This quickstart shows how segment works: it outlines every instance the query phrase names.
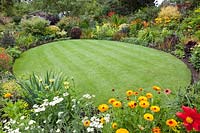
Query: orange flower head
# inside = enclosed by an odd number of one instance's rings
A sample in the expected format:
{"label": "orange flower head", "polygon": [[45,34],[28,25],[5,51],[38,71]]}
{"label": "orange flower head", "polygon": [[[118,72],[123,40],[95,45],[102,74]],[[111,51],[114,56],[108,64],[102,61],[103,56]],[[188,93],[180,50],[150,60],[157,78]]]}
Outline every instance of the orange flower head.
{"label": "orange flower head", "polygon": [[128,133],[130,132],[126,129],[122,128],[118,129],[117,128],[116,133]]}
{"label": "orange flower head", "polygon": [[115,129],[117,128],[117,123],[113,122],[115,123],[112,123],[112,128]]}
{"label": "orange flower head", "polygon": [[161,89],[161,88],[157,86],[153,86],[152,88],[157,91],[160,91]]}
{"label": "orange flower head", "polygon": [[169,119],[166,121],[166,125],[168,125],[170,127],[174,127],[178,125],[177,121],[173,119]]}
{"label": "orange flower head", "polygon": [[90,125],[90,121],[89,120],[85,120],[83,123],[83,124],[85,127],[89,127]]}
{"label": "orange flower head", "polygon": [[102,104],[98,106],[98,109],[100,112],[104,112],[108,110],[109,108],[110,107],[106,104]]}
{"label": "orange flower head", "polygon": [[113,105],[112,103],[113,107],[117,107],[118,108],[122,106],[122,103],[119,101],[115,101],[114,103],[113,101]]}
{"label": "orange flower head", "polygon": [[147,114],[144,114],[144,119],[149,121],[153,121],[154,119],[153,115],[149,113],[145,113]]}
{"label": "orange flower head", "polygon": [[161,133],[161,129],[158,127],[154,127],[152,130],[153,133]]}
{"label": "orange flower head", "polygon": [[150,104],[149,103],[148,101],[140,101],[139,103],[140,107],[144,108],[148,108]]}
{"label": "orange flower head", "polygon": [[154,112],[159,112],[160,111],[160,107],[156,106],[152,106],[151,105],[150,110]]}
{"label": "orange flower head", "polygon": [[134,101],[130,101],[129,103],[128,101],[128,106],[131,108],[135,108],[137,105],[138,104]]}
{"label": "orange flower head", "polygon": [[146,93],[146,97],[150,99],[151,98],[153,97],[152,93]]}
{"label": "orange flower head", "polygon": [[12,97],[12,94],[10,93],[6,93],[5,95],[4,93],[4,98],[8,98]]}
{"label": "orange flower head", "polygon": [[133,91],[132,90],[128,90],[127,92],[126,90],[126,95],[128,96],[132,96],[133,95]]}
{"label": "orange flower head", "polygon": [[109,104],[114,104],[112,103],[116,101],[116,99],[114,98],[110,98],[108,101]]}
{"label": "orange flower head", "polygon": [[147,101],[147,97],[143,96],[141,96],[137,99],[140,101]]}
{"label": "orange flower head", "polygon": [[138,92],[133,92],[133,96],[134,94],[135,96],[139,94]]}

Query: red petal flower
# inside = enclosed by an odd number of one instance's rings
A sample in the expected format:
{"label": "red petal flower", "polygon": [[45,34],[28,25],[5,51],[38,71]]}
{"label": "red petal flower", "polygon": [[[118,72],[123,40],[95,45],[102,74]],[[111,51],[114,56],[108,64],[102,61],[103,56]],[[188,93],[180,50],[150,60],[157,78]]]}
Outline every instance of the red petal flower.
{"label": "red petal flower", "polygon": [[178,112],[176,113],[177,117],[178,117],[183,120],[184,126],[186,127],[187,131],[191,131],[193,129],[197,131],[200,131],[200,112],[199,114],[195,108],[193,109],[189,107],[183,106],[182,107],[183,112]]}

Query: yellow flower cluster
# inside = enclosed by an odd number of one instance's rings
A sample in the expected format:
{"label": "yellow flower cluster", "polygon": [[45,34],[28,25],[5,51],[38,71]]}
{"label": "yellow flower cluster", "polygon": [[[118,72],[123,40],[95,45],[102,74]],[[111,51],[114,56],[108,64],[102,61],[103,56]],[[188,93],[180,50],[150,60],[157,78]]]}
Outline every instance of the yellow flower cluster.
{"label": "yellow flower cluster", "polygon": [[[152,90],[154,90],[154,93],[148,91],[142,88],[140,88],[137,90],[132,90],[130,89],[125,92],[125,99],[121,99],[118,97],[117,99],[113,97],[108,100],[108,104],[102,104],[98,106],[98,110],[103,113],[106,112],[106,113],[110,113],[111,117],[114,120],[111,120],[111,124],[110,126],[115,133],[128,133],[132,131],[132,128],[125,127],[126,123],[123,123],[123,118],[127,123],[129,118],[125,118],[126,114],[130,114],[130,117],[138,117],[141,119],[138,121],[144,121],[144,123],[150,122],[149,125],[153,125],[150,128],[152,133],[160,133],[162,132],[161,127],[162,127],[159,122],[157,123],[157,120],[160,121],[160,117],[157,116],[161,116],[163,110],[157,105],[160,102],[157,103],[155,99],[158,96],[152,94],[161,94],[161,89],[163,92],[163,94],[165,94],[165,90],[164,92],[159,86],[152,86]],[[164,123],[165,126],[169,128],[176,129],[178,122],[175,121],[177,120],[171,119],[167,119]],[[138,131],[145,131],[149,130],[149,126],[148,128],[140,123],[133,128],[137,128]],[[105,123],[105,119],[103,117],[100,121],[104,124]],[[192,120],[188,118],[188,122],[192,122]],[[130,119],[130,124],[134,119]],[[156,126],[155,125],[156,122],[158,126],[160,127]],[[136,118],[137,122],[138,118]],[[129,113],[134,113],[132,114]],[[140,116],[142,115],[143,117]],[[86,125],[88,124],[83,124]]]}

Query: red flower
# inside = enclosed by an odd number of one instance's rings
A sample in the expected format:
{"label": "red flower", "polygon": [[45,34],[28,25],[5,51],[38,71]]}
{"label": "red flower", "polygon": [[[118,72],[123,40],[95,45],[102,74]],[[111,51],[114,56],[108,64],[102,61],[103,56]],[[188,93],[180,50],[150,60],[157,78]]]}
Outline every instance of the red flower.
{"label": "red flower", "polygon": [[117,14],[113,11],[110,11],[108,14],[109,17],[111,17],[115,14]]}
{"label": "red flower", "polygon": [[190,131],[194,129],[194,130],[199,131],[200,131],[200,112],[199,114],[195,108],[193,109],[189,107],[183,106],[182,107],[183,112],[177,112],[176,114],[179,118],[183,120],[184,126],[186,127],[187,131]]}

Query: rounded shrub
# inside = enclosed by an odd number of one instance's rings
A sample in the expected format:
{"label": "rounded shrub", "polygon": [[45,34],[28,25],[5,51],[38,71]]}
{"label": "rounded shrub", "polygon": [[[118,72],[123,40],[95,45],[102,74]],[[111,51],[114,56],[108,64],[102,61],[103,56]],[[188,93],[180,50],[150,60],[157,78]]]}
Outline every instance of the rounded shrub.
{"label": "rounded shrub", "polygon": [[77,27],[73,27],[70,32],[70,37],[73,39],[80,39],[80,37],[82,33],[81,29],[80,28],[76,26]]}

